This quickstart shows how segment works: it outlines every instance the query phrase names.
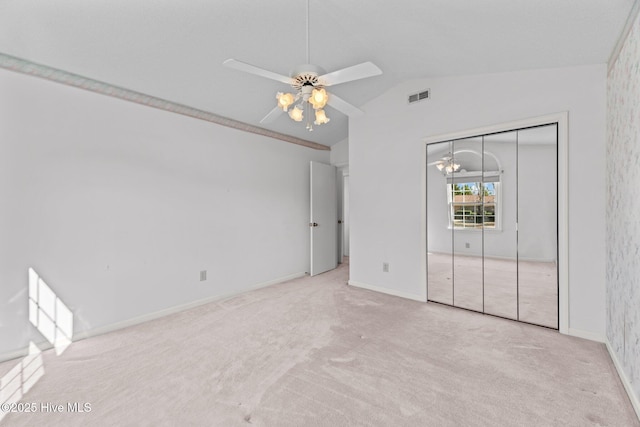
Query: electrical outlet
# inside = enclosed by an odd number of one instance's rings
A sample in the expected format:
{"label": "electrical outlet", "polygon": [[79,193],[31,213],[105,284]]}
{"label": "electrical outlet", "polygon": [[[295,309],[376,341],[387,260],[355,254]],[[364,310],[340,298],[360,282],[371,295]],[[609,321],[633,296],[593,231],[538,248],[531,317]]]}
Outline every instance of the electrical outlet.
{"label": "electrical outlet", "polygon": [[201,272],[200,270],[200,281],[206,281],[207,279],[207,272],[206,270],[202,270]]}
{"label": "electrical outlet", "polygon": [[385,272],[389,272],[389,263],[387,262],[383,262],[382,267],[382,271]]}
{"label": "electrical outlet", "polygon": [[470,248],[470,243],[466,242],[468,243],[465,243],[465,248]]}

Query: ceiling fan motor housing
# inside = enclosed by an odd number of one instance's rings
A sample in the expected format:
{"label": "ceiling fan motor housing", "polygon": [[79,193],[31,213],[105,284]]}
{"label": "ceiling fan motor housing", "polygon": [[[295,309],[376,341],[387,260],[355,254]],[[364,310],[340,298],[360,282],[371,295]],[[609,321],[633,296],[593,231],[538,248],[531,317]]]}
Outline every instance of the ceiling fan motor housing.
{"label": "ceiling fan motor housing", "polygon": [[293,69],[290,75],[292,79],[292,87],[299,91],[301,91],[303,87],[319,88],[323,87],[322,83],[319,79],[319,76],[326,74],[325,70],[318,66],[311,64],[304,64]]}

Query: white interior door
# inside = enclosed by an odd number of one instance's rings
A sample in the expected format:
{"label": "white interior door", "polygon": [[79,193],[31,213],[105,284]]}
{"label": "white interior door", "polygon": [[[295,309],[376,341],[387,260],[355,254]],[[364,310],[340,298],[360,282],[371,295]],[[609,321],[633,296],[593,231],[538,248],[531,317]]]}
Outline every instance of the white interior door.
{"label": "white interior door", "polygon": [[316,162],[310,162],[310,223],[311,247],[310,276],[316,275],[337,267],[337,204],[336,181],[336,167]]}

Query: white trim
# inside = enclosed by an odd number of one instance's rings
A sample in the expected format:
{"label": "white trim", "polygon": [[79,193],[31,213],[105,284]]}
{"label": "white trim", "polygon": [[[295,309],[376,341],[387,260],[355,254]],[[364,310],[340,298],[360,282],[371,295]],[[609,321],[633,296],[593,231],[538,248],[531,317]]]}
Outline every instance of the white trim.
{"label": "white trim", "polygon": [[[0,363],[16,359],[25,357],[29,351],[29,346],[21,349],[8,352],[0,354]],[[36,344],[39,349],[45,349],[54,348],[47,341],[45,345],[49,347],[47,348],[44,347],[45,343],[38,343]]]}
{"label": "white trim", "polygon": [[557,122],[569,115],[566,111],[538,117],[523,119],[505,123],[460,131],[443,134],[435,135],[423,138],[422,142],[429,144],[437,142],[441,142],[450,140],[470,138],[470,137],[488,134],[504,132],[524,128]]}
{"label": "white trim", "polygon": [[604,342],[615,367],[631,403],[634,409],[639,420],[640,420],[640,400],[638,396],[636,396],[629,379],[608,340],[606,338]]}
{"label": "white trim", "polygon": [[610,73],[614,67],[615,64],[633,26],[640,12],[640,0],[635,0],[626,21],[622,31],[619,36],[609,58],[608,63],[608,73]]}
{"label": "white trim", "polygon": [[427,300],[427,224],[427,173],[428,155],[427,144],[422,143],[421,169],[420,198],[421,202],[420,225],[420,240],[422,251],[420,258],[420,282],[425,285],[420,287],[426,302]]}
{"label": "white trim", "polygon": [[422,302],[426,302],[426,295],[419,295],[408,293],[403,292],[392,289],[380,287],[351,280],[348,280],[348,285],[355,287],[369,290],[394,296],[412,300]]}
{"label": "white trim", "polygon": [[558,125],[558,224],[559,292],[559,331],[564,334],[568,333],[570,318],[569,300],[570,296],[569,265],[569,206],[568,202],[569,196],[569,164],[568,147],[569,141],[568,124],[568,112],[563,112],[555,115]]}
{"label": "white trim", "polygon": [[[164,309],[122,321],[100,327],[74,333],[72,341],[77,341],[108,333],[115,331],[180,312],[206,304],[238,295],[247,292],[295,279],[307,275],[303,272],[300,272],[264,282],[259,283],[240,290],[220,295],[213,296]],[[0,362],[2,362],[26,356],[28,353],[28,347],[5,353],[0,356]],[[53,348],[49,342],[45,341],[37,344],[40,349],[44,351]]]}
{"label": "white trim", "polygon": [[477,128],[426,137],[422,139],[423,146],[421,198],[422,202],[421,235],[423,281],[425,292],[427,287],[426,272],[427,245],[426,232],[426,170],[427,166],[426,155],[427,144],[456,139],[461,139],[481,135],[508,131],[517,129],[554,123],[558,123],[558,232],[559,286],[559,333],[569,334],[569,287],[568,218],[569,211],[568,200],[568,184],[569,180],[568,169],[568,145],[569,141],[568,130],[568,111],[552,114]]}
{"label": "white trim", "polygon": [[343,161],[345,162],[333,163],[332,164],[332,165],[338,168],[344,168],[349,166],[349,162],[347,161]]}
{"label": "white trim", "polygon": [[572,328],[568,328],[568,332],[567,334],[571,336],[601,343],[605,343],[605,338],[603,334]]}

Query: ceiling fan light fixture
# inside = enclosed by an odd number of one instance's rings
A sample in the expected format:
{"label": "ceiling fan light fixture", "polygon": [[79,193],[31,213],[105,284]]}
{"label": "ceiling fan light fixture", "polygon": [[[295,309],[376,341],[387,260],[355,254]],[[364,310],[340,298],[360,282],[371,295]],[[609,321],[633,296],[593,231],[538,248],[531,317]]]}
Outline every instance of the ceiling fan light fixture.
{"label": "ceiling fan light fixture", "polygon": [[451,163],[445,166],[445,168],[444,168],[447,174],[450,174],[457,171],[460,167],[460,165],[452,162]]}
{"label": "ceiling fan light fixture", "polygon": [[315,112],[316,121],[315,119],[314,124],[319,125],[328,123],[331,119],[326,116],[324,109],[317,109]]}
{"label": "ceiling fan light fixture", "polygon": [[284,110],[285,112],[288,110],[289,106],[293,104],[295,100],[294,95],[290,93],[285,93],[279,92],[276,94],[276,98],[278,102],[278,106]]}
{"label": "ceiling fan light fixture", "polygon": [[453,158],[453,154],[449,153],[436,163],[435,164],[436,168],[446,176],[453,173],[458,171],[462,165],[454,162]]}
{"label": "ceiling fan light fixture", "polygon": [[328,98],[328,94],[324,88],[314,88],[311,93],[309,100],[309,104],[310,102],[315,110],[322,109],[327,104]]}
{"label": "ceiling fan light fixture", "polygon": [[[364,113],[356,107],[343,100],[337,95],[327,93],[324,87],[329,87],[382,74],[381,70],[371,62],[366,62],[337,70],[328,73],[320,67],[312,64],[310,59],[309,0],[306,0],[306,64],[300,65],[293,69],[290,74],[286,76],[246,63],[233,59],[228,59],[222,64],[230,68],[249,73],[290,85],[294,89],[294,93],[286,93],[280,92],[276,93],[277,105],[259,123],[270,123],[281,115],[280,110],[287,112],[291,119],[297,122],[303,121],[306,112],[306,130],[313,131],[313,124],[325,124],[330,121],[323,109],[331,99],[330,106],[339,112],[348,116],[358,116]],[[315,112],[315,122],[312,121],[312,107]]]}
{"label": "ceiling fan light fixture", "polygon": [[290,118],[295,121],[298,122],[302,121],[304,117],[303,112],[303,111],[300,107],[296,105],[295,107],[290,110],[288,114],[289,114]]}

